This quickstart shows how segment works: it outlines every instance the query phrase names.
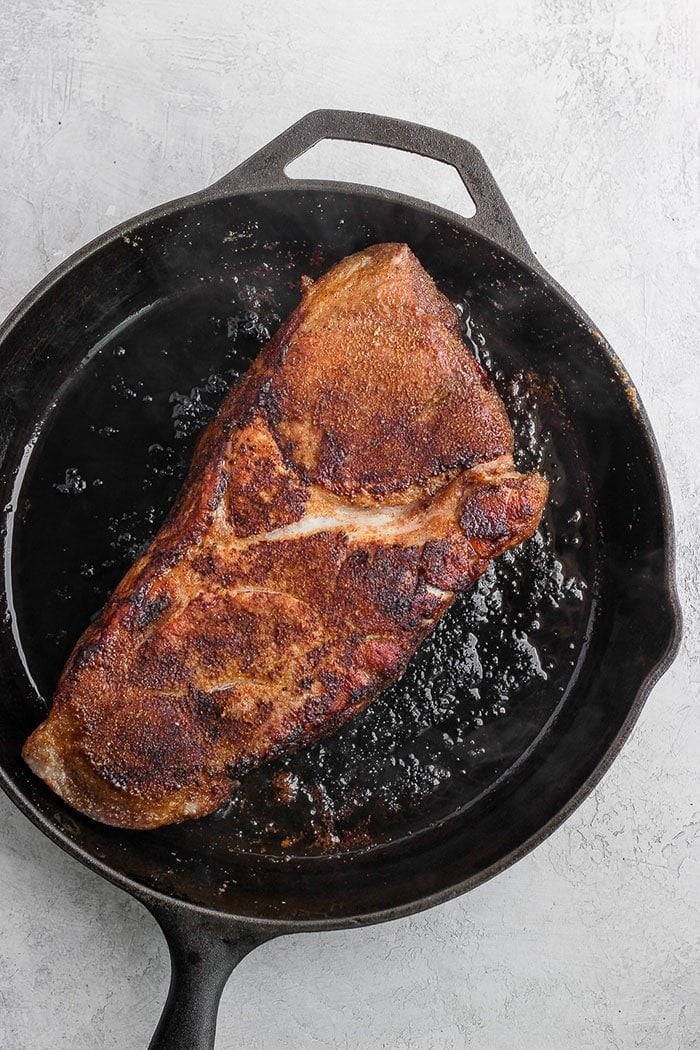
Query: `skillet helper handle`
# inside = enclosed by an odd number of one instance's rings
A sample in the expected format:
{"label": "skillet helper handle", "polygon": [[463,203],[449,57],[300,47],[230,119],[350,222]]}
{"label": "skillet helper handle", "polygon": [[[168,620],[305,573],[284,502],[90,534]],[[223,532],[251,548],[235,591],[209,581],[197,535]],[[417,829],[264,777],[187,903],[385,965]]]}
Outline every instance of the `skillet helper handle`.
{"label": "skillet helper handle", "polygon": [[[465,221],[468,226],[531,265],[537,262],[482,155],[472,143],[443,131],[399,119],[354,111],[319,109],[309,113],[209,188],[213,195],[244,191],[260,191],[293,187],[295,180],[286,177],[285,167],[323,139],[338,139],[394,148],[452,165],[458,172],[476,207],[476,214]],[[388,191],[380,191],[391,200],[393,195]]]}
{"label": "skillet helper handle", "polygon": [[232,929],[231,922],[197,915],[190,916],[177,909],[149,902],[148,907],[157,920],[166,938],[171,958],[171,980],[167,1000],[148,1050],[214,1050],[220,997],[232,971],[247,954],[273,935],[243,926]]}

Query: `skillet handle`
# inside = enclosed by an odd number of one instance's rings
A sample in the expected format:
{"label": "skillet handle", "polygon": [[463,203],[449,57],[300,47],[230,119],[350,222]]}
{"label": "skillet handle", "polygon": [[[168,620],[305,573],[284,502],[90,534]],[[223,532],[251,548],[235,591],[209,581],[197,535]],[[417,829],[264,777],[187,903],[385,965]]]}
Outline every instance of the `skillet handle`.
{"label": "skillet handle", "polygon": [[171,960],[171,980],[167,1000],[148,1050],[214,1050],[218,1009],[221,995],[231,972],[249,952],[275,935],[258,927],[239,924],[237,928],[228,920],[197,914],[192,915],[175,906],[156,903],[149,899],[145,903],[158,922],[168,944]]}
{"label": "skillet handle", "polygon": [[[210,187],[206,195],[219,196],[234,192],[291,188],[297,181],[286,177],[285,170],[287,165],[323,139],[338,139],[390,147],[452,165],[456,169],[476,206],[476,214],[464,222],[471,228],[532,265],[536,260],[480,152],[472,143],[442,131],[407,121],[366,113],[341,110],[319,109],[309,113]],[[394,195],[390,191],[382,190],[382,195],[391,199]]]}

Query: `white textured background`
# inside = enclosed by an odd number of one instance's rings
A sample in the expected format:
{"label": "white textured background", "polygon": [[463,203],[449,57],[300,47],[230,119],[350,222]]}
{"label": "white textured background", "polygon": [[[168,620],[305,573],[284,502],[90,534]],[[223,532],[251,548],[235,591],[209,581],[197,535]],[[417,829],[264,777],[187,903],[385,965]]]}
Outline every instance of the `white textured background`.
{"label": "white textured background", "polygon": [[[217,1048],[404,1050],[601,1050],[689,1050],[700,1045],[698,874],[699,665],[698,474],[700,411],[696,262],[698,157],[695,126],[698,29],[695,0],[502,0],[492,3],[369,0],[281,3],[268,0],[3,0],[0,16],[0,313],[5,314],[50,268],[96,233],[154,204],[202,187],[309,110],[321,106],[363,109],[417,120],[470,138],[480,147],[540,259],[596,320],[630,370],[650,414],[667,467],[677,519],[680,586],[686,625],[682,653],[647,703],[634,735],[591,799],[533,855],[469,896],[417,917],[361,931],[289,938],[266,945],[244,961],[224,992]],[[0,1046],[5,1050],[138,1050],[146,1046],[167,990],[167,951],[154,922],[141,907],[61,853],[1,796],[0,801]],[[330,148],[299,166],[303,173],[377,180],[462,206],[452,180],[394,158]]]}

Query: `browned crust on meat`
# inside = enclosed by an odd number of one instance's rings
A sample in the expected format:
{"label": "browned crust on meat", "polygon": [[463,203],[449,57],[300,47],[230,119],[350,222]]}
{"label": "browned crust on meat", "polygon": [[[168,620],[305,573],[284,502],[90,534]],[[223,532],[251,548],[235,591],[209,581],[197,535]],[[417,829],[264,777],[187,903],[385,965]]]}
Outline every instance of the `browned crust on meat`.
{"label": "browned crust on meat", "polygon": [[[279,418],[271,422],[285,452],[317,482],[338,494],[382,499],[456,468],[463,468],[513,452],[512,431],[503,405],[495,396],[491,382],[470,353],[465,353],[454,308],[440,292],[407,246],[387,244],[367,249],[336,267],[307,290],[300,305],[297,325],[280,346],[280,363],[270,387]],[[353,295],[344,294],[349,281],[353,286]]]}
{"label": "browned crust on meat", "polygon": [[528,538],[538,526],[548,489],[540,475],[520,475],[513,469],[511,426],[490,382],[460,339],[455,312],[405,245],[376,245],[343,261],[305,290],[301,303],[229,396],[201,437],[181,495],[149,550],[127,573],[104,610],[77,643],[59,682],[49,718],[31,735],[22,752],[30,767],[70,804],[98,820],[131,828],[149,828],[211,813],[228,798],[232,779],[261,762],[309,743],[343,724],[402,673],[408,660],[459,591],[472,585],[493,557]]}

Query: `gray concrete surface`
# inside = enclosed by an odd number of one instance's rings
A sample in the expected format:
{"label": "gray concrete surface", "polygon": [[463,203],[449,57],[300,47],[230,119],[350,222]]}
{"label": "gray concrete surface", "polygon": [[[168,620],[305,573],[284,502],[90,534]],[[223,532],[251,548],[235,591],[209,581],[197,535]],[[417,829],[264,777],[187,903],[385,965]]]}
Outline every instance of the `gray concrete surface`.
{"label": "gray concrete surface", "polygon": [[[700,443],[698,326],[696,83],[697,23],[691,0],[501,0],[500,4],[405,0],[299,3],[156,0],[4,0],[0,20],[0,311],[3,315],[55,264],[95,234],[147,207],[207,184],[311,108],[337,106],[386,113],[441,127],[479,144],[539,257],[599,323],[637,382],[667,464],[678,527],[679,580],[686,621],[684,647],[674,667],[656,687],[626,748],[594,794],[558,832],[516,867],[468,896],[426,914],[374,929],[282,939],[246,958],[223,996],[217,1048],[387,1050],[602,1050],[690,1050],[698,1045],[698,744],[700,672],[697,461]],[[167,990],[167,952],[155,924],[141,907],[54,848],[2,795],[0,802],[0,1046],[9,1050],[137,1050],[146,1046]],[[455,183],[395,157],[333,148],[300,162],[300,172],[384,182],[464,207]]]}

